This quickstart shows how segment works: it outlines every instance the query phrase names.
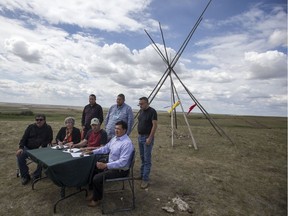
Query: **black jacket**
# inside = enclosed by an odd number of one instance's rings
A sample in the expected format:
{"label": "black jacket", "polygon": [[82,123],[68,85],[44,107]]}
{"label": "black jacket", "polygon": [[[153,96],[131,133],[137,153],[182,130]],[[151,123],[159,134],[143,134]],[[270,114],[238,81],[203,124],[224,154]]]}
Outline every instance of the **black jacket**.
{"label": "black jacket", "polygon": [[35,124],[30,124],[26,129],[22,138],[20,141],[19,146],[19,148],[23,149],[25,145],[28,149],[35,149],[40,147],[47,147],[47,145],[51,143],[53,138],[53,132],[51,126],[46,123],[41,127],[39,127],[34,123]]}
{"label": "black jacket", "polygon": [[90,124],[92,119],[95,118],[99,118],[97,119],[101,122],[99,123],[102,124],[104,118],[103,117],[103,110],[101,106],[102,105],[96,104],[92,105],[92,106],[89,104],[85,106],[82,113],[82,117],[81,122],[82,126],[84,126],[88,128],[90,128]]}
{"label": "black jacket", "polygon": [[[72,142],[75,144],[80,142],[81,140],[81,134],[79,129],[75,127],[73,127],[72,134]],[[63,142],[64,139],[66,135],[66,127],[62,127],[59,131],[56,137],[56,144],[58,140],[62,142]]]}

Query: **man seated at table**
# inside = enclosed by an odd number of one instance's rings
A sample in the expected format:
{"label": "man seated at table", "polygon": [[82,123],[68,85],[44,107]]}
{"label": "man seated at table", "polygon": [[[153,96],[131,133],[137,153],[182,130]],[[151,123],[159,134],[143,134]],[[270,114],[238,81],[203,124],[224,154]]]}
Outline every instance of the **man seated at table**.
{"label": "man seated at table", "polygon": [[91,121],[91,127],[92,127],[87,133],[84,139],[78,143],[74,144],[72,143],[68,143],[68,146],[71,148],[82,148],[83,150],[87,149],[88,150],[93,150],[100,147],[105,145],[107,142],[107,134],[105,130],[101,129],[101,125],[99,119],[97,118],[93,118]]}
{"label": "man seated at table", "polygon": [[[43,114],[37,114],[35,117],[35,123],[29,125],[26,129],[19,144],[19,148],[16,153],[17,161],[20,172],[21,177],[21,181],[23,185],[26,185],[30,180],[29,168],[26,163],[26,160],[28,157],[26,150],[39,148],[40,147],[47,147],[48,144],[51,144],[53,137],[53,132],[51,126],[46,123],[46,116]],[[40,177],[41,176],[42,168],[39,164],[36,170],[34,171],[32,179],[34,180]]]}
{"label": "man seated at table", "polygon": [[[128,168],[130,165],[130,158],[134,150],[134,147],[131,140],[126,133],[128,127],[126,121],[120,121],[115,124],[115,136],[104,146],[100,148],[93,150],[93,154],[100,155],[109,153],[108,163],[101,162],[97,162],[96,167],[96,173],[93,178],[93,194],[90,194],[87,198],[89,207],[93,207],[97,206],[102,198],[103,194],[103,176],[104,172],[108,179],[128,176],[129,172]],[[123,169],[120,172],[119,169]]]}

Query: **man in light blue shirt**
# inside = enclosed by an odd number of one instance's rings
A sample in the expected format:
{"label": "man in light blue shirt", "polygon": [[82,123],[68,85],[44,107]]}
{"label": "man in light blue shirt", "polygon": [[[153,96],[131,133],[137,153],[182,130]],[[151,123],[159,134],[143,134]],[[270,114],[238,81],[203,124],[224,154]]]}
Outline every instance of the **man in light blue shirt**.
{"label": "man in light blue shirt", "polygon": [[104,146],[97,149],[93,150],[93,154],[100,155],[105,154],[109,154],[109,158],[107,163],[101,162],[97,162],[96,167],[97,167],[96,174],[93,178],[93,194],[89,195],[86,199],[89,201],[88,206],[93,207],[97,206],[102,198],[103,194],[103,174],[104,174],[103,170],[105,170],[105,174],[107,179],[122,177],[126,177],[129,173],[129,168],[131,161],[131,157],[134,150],[134,147],[131,140],[127,134],[126,135],[127,129],[127,123],[122,120],[115,123],[115,136]]}
{"label": "man in light blue shirt", "polygon": [[113,137],[115,136],[115,130],[114,132],[115,123],[121,120],[125,121],[126,122],[128,126],[127,131],[127,135],[129,136],[131,132],[133,125],[134,121],[133,112],[131,107],[125,103],[125,96],[124,94],[120,94],[117,96],[116,103],[116,104],[111,106],[106,116],[105,123],[106,130],[108,137],[108,141]]}

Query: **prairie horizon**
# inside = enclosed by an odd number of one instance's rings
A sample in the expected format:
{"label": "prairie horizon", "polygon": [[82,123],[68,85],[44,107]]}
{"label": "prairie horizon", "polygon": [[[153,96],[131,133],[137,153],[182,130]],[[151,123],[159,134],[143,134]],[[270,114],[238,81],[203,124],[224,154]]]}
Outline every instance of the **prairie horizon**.
{"label": "prairie horizon", "polygon": [[[19,107],[19,109],[39,108],[40,107],[44,108],[59,109],[67,109],[72,108],[78,110],[83,110],[83,109],[86,104],[85,104],[82,106],[75,106],[61,105],[41,104],[26,103],[6,102],[0,102],[0,108],[1,106],[6,107]],[[287,117],[287,113],[286,112],[286,116],[274,116],[254,115],[247,115],[227,114],[223,114],[211,113],[207,112],[211,115],[222,116],[220,115],[231,116],[237,116],[250,117],[248,116],[254,117],[258,117],[256,116],[263,117],[277,117],[281,118],[283,117]],[[192,112],[188,115],[200,115],[203,113],[199,112]],[[160,110],[156,109],[157,111],[158,112],[163,113],[167,113],[168,107],[167,110]],[[104,112],[107,112],[109,108],[110,107],[102,107]],[[134,109],[133,110],[134,113],[139,111],[140,110]],[[183,112],[181,112],[178,108],[178,114]],[[153,108],[153,103],[151,105]],[[1,109],[0,111],[1,113]]]}

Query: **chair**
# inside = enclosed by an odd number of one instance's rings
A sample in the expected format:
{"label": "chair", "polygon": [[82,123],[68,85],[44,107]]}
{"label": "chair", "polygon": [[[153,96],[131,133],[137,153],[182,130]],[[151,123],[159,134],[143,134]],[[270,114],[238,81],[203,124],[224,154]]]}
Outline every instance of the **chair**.
{"label": "chair", "polygon": [[[102,208],[102,212],[103,214],[119,212],[123,211],[127,211],[135,209],[135,201],[134,180],[134,174],[133,172],[135,160],[135,150],[131,153],[130,162],[129,172],[128,176],[124,177],[109,179],[105,179],[105,173],[103,176],[103,189]],[[127,195],[123,193],[129,191],[130,197],[127,199],[131,198],[130,205],[126,207],[122,206],[117,208],[107,210],[105,209],[105,205],[107,202],[108,194],[111,193],[122,193],[122,195]],[[125,182],[128,182],[129,186],[127,190],[125,188]],[[111,188],[112,184],[117,184],[113,186],[118,186],[117,189]],[[119,182],[123,183],[122,184],[122,186],[119,190]],[[122,198],[118,200],[121,200],[122,204],[124,204],[123,199],[125,198],[121,197]],[[108,189],[108,183],[110,187]],[[115,198],[116,197],[114,195],[113,198]],[[116,201],[115,199],[113,200]]]}

